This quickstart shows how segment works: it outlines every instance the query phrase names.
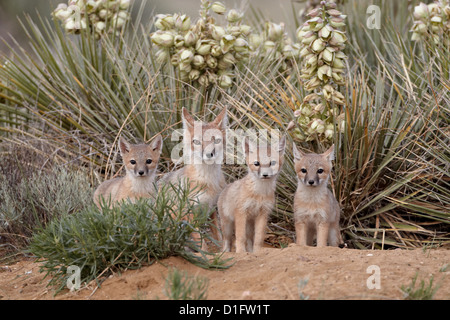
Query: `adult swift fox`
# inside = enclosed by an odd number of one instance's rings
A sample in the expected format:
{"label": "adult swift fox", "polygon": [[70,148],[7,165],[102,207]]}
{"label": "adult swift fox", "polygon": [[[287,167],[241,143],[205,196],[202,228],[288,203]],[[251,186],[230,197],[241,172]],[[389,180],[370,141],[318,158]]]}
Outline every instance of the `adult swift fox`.
{"label": "adult swift fox", "polygon": [[154,183],[157,167],[162,149],[163,145],[163,140],[160,134],[149,144],[141,144],[133,145],[127,142],[124,138],[120,138],[119,143],[119,147],[127,174],[123,177],[116,178],[103,182],[97,189],[94,194],[94,202],[100,209],[102,199],[112,205],[116,202],[126,199],[133,201],[139,198],[148,198],[155,193]]}
{"label": "adult swift fox", "polygon": [[285,136],[280,140],[278,145],[272,147],[268,146],[254,146],[246,136],[243,141],[244,154],[248,168],[248,174],[243,178],[227,186],[221,194],[218,201],[218,209],[223,238],[223,251],[229,252],[231,248],[233,233],[235,233],[236,241],[236,252],[246,252],[258,251],[263,245],[268,217],[275,205],[275,193],[277,178],[283,164],[286,141]]}
{"label": "adult swift fox", "polygon": [[323,154],[307,154],[301,151],[294,145],[293,149],[295,168],[298,179],[298,187],[294,197],[294,213],[297,244],[304,246],[311,246],[313,243],[314,235],[317,234],[317,247],[323,247],[328,245],[333,246],[338,246],[342,241],[340,234],[339,224],[340,214],[340,207],[332,192],[328,188],[328,183],[334,158],[334,145]]}

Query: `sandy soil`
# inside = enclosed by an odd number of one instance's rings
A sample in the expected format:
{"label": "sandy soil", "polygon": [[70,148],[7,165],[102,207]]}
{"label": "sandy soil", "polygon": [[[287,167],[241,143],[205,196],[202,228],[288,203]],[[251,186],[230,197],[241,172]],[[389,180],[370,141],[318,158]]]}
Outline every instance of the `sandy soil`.
{"label": "sandy soil", "polygon": [[[208,299],[219,300],[253,299],[258,300],[286,300],[299,299],[301,294],[312,299],[403,299],[400,287],[409,285],[416,274],[427,284],[433,275],[435,284],[440,286],[434,299],[450,299],[450,250],[411,250],[367,251],[351,249],[300,247],[293,244],[283,249],[265,248],[256,254],[246,253],[242,254],[230,253],[226,257],[233,257],[234,264],[230,269],[218,271],[201,269],[176,256],[138,270],[128,270],[119,275],[113,275],[106,279],[101,288],[90,285],[74,293],[67,291],[60,293],[55,298],[53,289],[46,287],[49,279],[44,279],[44,274],[39,273],[39,264],[26,259],[8,266],[0,265],[0,299],[23,300],[76,300],[100,300],[165,299],[164,286],[169,268],[173,267],[186,271],[191,275],[199,275],[209,279]],[[368,289],[367,282],[369,277],[375,278],[375,271],[367,270],[371,266],[379,266],[380,289]],[[308,279],[306,286],[300,291],[298,286],[300,281]]]}

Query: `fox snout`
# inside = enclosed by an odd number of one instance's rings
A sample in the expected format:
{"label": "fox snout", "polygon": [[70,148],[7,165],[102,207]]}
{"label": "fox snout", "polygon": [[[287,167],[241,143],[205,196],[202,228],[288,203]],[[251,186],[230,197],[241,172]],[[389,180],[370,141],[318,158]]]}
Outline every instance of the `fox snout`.
{"label": "fox snout", "polygon": [[208,145],[206,145],[202,152],[202,158],[205,160],[214,160],[217,156],[218,155],[218,151],[214,143]]}
{"label": "fox snout", "polygon": [[304,183],[309,186],[316,186],[320,185],[320,178],[318,176],[314,177],[310,177],[306,176],[304,180]]}
{"label": "fox snout", "polygon": [[144,168],[140,169],[135,169],[134,174],[135,172],[135,176],[140,177],[144,177],[148,175],[149,171],[147,168]]}

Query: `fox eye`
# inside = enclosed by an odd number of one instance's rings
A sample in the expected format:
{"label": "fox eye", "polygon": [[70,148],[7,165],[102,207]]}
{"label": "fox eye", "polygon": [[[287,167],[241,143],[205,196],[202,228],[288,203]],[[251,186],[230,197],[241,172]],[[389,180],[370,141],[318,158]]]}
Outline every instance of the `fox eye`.
{"label": "fox eye", "polygon": [[130,162],[133,166],[134,164],[135,166],[136,162],[135,160],[131,160]]}
{"label": "fox eye", "polygon": [[307,173],[307,170],[304,168],[302,168],[301,171],[303,173]]}
{"label": "fox eye", "polygon": [[318,169],[317,173],[320,174],[321,174],[325,171],[322,169]]}
{"label": "fox eye", "polygon": [[201,145],[201,142],[199,140],[195,139],[194,138],[193,143],[196,145]]}
{"label": "fox eye", "polygon": [[258,167],[260,166],[260,163],[257,161],[255,161],[254,164],[257,168]]}
{"label": "fox eye", "polygon": [[146,163],[149,164],[151,164],[153,161],[151,159],[147,159]]}
{"label": "fox eye", "polygon": [[222,141],[222,139],[215,139],[214,142],[216,144],[220,144]]}
{"label": "fox eye", "polygon": [[275,166],[277,162],[275,161],[271,161],[270,166]]}

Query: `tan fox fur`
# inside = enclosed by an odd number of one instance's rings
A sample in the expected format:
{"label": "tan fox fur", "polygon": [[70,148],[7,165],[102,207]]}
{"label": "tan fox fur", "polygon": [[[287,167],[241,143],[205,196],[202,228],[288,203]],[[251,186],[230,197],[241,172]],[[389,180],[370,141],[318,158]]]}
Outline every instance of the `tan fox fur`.
{"label": "tan fox fur", "polygon": [[332,168],[332,160],[334,160],[334,145],[323,154],[306,154],[301,151],[300,152],[294,144],[293,148],[295,168],[298,179],[298,187],[294,199],[294,213],[297,244],[303,246],[311,246],[313,243],[314,235],[317,234],[317,247],[323,247],[328,245],[333,246],[338,246],[342,241],[339,228],[340,208],[338,203],[333,194],[328,188],[328,183]]}
{"label": "tan fox fur", "polygon": [[189,181],[190,190],[196,189],[201,191],[198,195],[198,202],[202,205],[206,205],[211,209],[215,207],[220,193],[226,185],[225,178],[222,171],[222,164],[224,156],[224,150],[227,125],[227,109],[225,107],[216,118],[213,122],[207,123],[200,121],[195,121],[191,114],[184,107],[182,111],[184,134],[183,138],[184,142],[185,162],[184,167],[176,171],[166,174],[159,182],[160,185],[167,183],[175,185]]}
{"label": "tan fox fur", "polygon": [[111,205],[119,201],[127,199],[133,201],[139,198],[148,198],[156,192],[154,184],[157,167],[162,149],[163,141],[161,135],[158,135],[151,144],[139,144],[135,145],[129,144],[125,139],[120,138],[119,143],[119,147],[127,174],[123,177],[115,178],[104,182],[98,187],[94,194],[94,201],[97,206],[101,208],[101,201],[110,202]]}
{"label": "tan fox fur", "polygon": [[221,223],[221,227],[223,238],[223,251],[229,252],[231,249],[233,233],[235,233],[236,241],[236,252],[246,252],[258,251],[263,245],[268,217],[275,205],[275,193],[277,178],[281,169],[284,159],[284,155],[286,140],[284,136],[277,147],[273,148],[269,147],[257,147],[250,143],[247,137],[243,141],[243,145],[244,153],[249,172],[245,177],[227,186],[221,194],[218,201],[218,210]]}

